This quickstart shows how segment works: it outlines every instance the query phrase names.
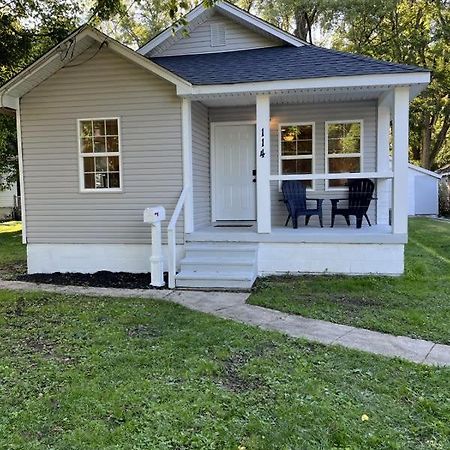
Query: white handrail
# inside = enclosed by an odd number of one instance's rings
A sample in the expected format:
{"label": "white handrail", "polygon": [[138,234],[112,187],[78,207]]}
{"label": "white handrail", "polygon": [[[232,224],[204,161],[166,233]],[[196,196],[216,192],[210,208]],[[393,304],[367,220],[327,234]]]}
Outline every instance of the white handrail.
{"label": "white handrail", "polygon": [[367,178],[376,179],[389,179],[393,178],[393,171],[384,171],[382,172],[342,173],[314,174],[271,175],[270,176],[271,181],[298,180],[326,180],[349,179]]}
{"label": "white handrail", "polygon": [[186,199],[186,197],[190,189],[189,187],[185,187],[182,191],[179,198],[174,211],[172,215],[171,219],[167,228],[168,250],[168,287],[172,289],[175,288],[176,264],[176,224]]}

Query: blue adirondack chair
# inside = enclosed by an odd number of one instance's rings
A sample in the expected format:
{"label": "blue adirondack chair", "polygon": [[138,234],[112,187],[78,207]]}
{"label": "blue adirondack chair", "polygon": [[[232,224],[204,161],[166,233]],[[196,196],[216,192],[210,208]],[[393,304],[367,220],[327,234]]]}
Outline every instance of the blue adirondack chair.
{"label": "blue adirondack chair", "polygon": [[[295,180],[290,180],[286,181],[283,181],[282,186],[283,200],[286,205],[288,212],[288,217],[285,224],[286,227],[292,218],[293,229],[298,228],[298,216],[305,216],[305,225],[308,225],[311,216],[317,215],[319,218],[320,226],[323,227],[322,214],[322,207],[323,199],[307,199],[306,194],[306,187],[301,181]],[[307,200],[312,200],[316,201],[316,208],[308,208],[307,204]]]}
{"label": "blue adirondack chair", "polygon": [[[331,227],[335,226],[334,225],[336,215],[343,215],[349,227],[350,225],[350,221],[349,216],[356,216],[356,227],[361,229],[363,217],[365,217],[370,227],[371,225],[367,212],[370,205],[371,200],[376,200],[373,196],[375,187],[374,182],[369,179],[350,179],[348,181],[349,193],[348,198],[336,199],[331,199],[332,207],[332,214]],[[341,200],[348,200],[348,206],[341,209],[338,205]]]}

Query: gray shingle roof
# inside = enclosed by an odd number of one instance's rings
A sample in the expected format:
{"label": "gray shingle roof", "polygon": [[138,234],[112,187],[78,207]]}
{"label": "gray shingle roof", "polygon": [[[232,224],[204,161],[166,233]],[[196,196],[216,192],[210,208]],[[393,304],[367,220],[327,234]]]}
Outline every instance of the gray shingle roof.
{"label": "gray shingle roof", "polygon": [[210,84],[227,84],[327,77],[361,75],[392,74],[429,71],[418,67],[380,61],[358,55],[312,46],[307,45],[299,47],[288,46],[229,52],[150,58],[154,62],[195,85]]}

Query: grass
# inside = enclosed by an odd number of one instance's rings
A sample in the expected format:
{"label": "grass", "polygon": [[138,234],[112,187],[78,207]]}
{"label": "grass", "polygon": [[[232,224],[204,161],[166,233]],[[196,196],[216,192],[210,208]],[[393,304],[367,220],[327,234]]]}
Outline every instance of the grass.
{"label": "grass", "polygon": [[260,280],[250,298],[249,303],[314,318],[400,335],[433,340],[450,345],[450,223],[426,218],[412,218],[409,223],[409,243],[405,249],[406,265],[405,275],[400,277],[368,277],[324,276],[276,277]]}
{"label": "grass", "polygon": [[0,277],[7,278],[15,274],[25,272],[26,264],[26,247],[22,243],[21,229],[22,229],[20,222],[4,222],[0,224]]}
{"label": "grass", "polygon": [[196,450],[379,449],[450,449],[449,416],[450,370],[427,367],[339,348],[313,344],[187,310],[177,305],[149,300],[93,298],[39,293],[27,295],[0,290],[0,449],[115,449]]}

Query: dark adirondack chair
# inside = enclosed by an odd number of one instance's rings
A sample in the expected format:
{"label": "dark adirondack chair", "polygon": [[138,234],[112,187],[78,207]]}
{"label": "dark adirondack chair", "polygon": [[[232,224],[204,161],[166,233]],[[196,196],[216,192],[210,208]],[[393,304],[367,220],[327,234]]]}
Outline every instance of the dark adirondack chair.
{"label": "dark adirondack chair", "polygon": [[[375,185],[370,179],[350,179],[348,181],[349,193],[348,198],[335,199],[331,199],[332,207],[331,227],[335,226],[334,225],[336,215],[340,215],[344,216],[348,226],[350,226],[350,216],[356,216],[356,227],[361,229],[363,216],[365,217],[370,227],[371,225],[367,212],[370,205],[371,200],[376,200],[373,196]],[[344,208],[339,208],[339,202],[342,200],[348,200],[348,205]]]}
{"label": "dark adirondack chair", "polygon": [[[298,216],[305,216],[305,225],[308,225],[311,216],[317,215],[319,218],[320,226],[323,227],[322,214],[322,207],[323,199],[307,199],[306,194],[306,188],[301,181],[293,180],[286,181],[283,181],[282,186],[283,200],[286,205],[288,212],[288,217],[285,224],[286,227],[292,218],[293,229],[298,229]],[[316,200],[316,208],[307,208],[307,200]]]}

